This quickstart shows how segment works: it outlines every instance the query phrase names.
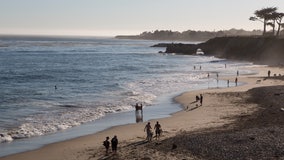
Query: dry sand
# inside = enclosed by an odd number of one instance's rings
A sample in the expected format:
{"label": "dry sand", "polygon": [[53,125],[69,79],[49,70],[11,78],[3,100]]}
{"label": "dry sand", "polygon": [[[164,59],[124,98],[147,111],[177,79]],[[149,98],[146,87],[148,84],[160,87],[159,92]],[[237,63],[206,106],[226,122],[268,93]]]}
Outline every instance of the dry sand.
{"label": "dry sand", "polygon": [[[242,101],[249,95],[245,94],[240,94],[252,88],[266,86],[284,85],[284,81],[272,78],[266,79],[267,71],[270,70],[272,74],[284,74],[284,69],[275,67],[258,67],[253,69],[260,71],[258,75],[239,75],[239,82],[244,82],[247,84],[238,87],[220,88],[212,88],[205,90],[194,91],[185,93],[175,98],[176,101],[184,106],[185,110],[173,114],[171,117],[155,120],[151,120],[152,127],[158,120],[162,126],[163,132],[159,140],[153,140],[150,144],[145,141],[146,136],[143,130],[147,122],[134,124],[125,125],[114,127],[98,133],[48,145],[39,149],[0,158],[2,160],[35,160],[39,159],[44,160],[79,160],[112,159],[159,159],[163,160],[168,159],[215,159],[208,154],[195,154],[195,148],[188,148],[178,142],[178,137],[185,137],[189,134],[199,136],[217,130],[232,128],[233,124],[239,119],[235,117],[244,117],[251,115],[259,110],[259,106],[255,103]],[[102,143],[106,136],[111,136],[117,135],[119,142],[118,151],[116,155],[111,153],[106,157]],[[203,103],[202,107],[198,102],[195,102],[195,96],[203,93]],[[235,77],[221,77],[228,80],[233,81]],[[172,150],[173,144],[178,148]],[[200,141],[196,141],[196,143],[204,144]],[[192,151],[187,152],[187,149]],[[197,152],[203,152],[199,150]],[[209,144],[213,146],[214,144]]]}

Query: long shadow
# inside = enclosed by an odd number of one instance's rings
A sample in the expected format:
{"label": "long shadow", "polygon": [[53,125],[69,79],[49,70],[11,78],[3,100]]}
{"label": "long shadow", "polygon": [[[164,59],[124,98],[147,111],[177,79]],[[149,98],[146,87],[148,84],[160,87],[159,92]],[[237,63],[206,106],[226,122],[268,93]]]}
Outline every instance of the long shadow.
{"label": "long shadow", "polygon": [[142,145],[148,143],[148,141],[144,140],[140,140],[142,141],[134,142],[125,146],[126,147],[133,146],[137,146]]}
{"label": "long shadow", "polygon": [[199,101],[197,100],[195,101],[194,101],[188,104],[198,103],[197,102]]}
{"label": "long shadow", "polygon": [[[109,159],[113,160],[117,159],[118,160],[119,159],[119,155],[117,154],[111,154],[111,153],[108,155],[104,155],[101,157],[97,159],[100,160],[109,160]],[[90,159],[94,158],[92,157],[88,158]]]}
{"label": "long shadow", "polygon": [[[194,110],[202,106],[203,105],[200,105],[196,104],[196,106],[191,108],[188,106],[187,106],[186,110],[187,112],[190,111]],[[199,101],[194,101],[189,104],[192,104],[197,103]]]}

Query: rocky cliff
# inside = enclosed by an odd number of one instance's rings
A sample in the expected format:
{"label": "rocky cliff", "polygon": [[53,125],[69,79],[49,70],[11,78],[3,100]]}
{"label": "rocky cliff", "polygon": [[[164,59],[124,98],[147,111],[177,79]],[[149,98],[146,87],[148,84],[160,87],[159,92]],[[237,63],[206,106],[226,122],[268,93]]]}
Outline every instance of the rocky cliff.
{"label": "rocky cliff", "polygon": [[261,64],[279,64],[284,65],[284,39],[280,38],[272,37],[217,37],[219,38],[214,38],[207,41],[203,43],[195,44],[171,44],[163,45],[166,46],[166,53],[188,54],[192,55],[196,54],[196,51],[199,47],[206,55],[211,56],[215,56],[221,58],[250,61]]}

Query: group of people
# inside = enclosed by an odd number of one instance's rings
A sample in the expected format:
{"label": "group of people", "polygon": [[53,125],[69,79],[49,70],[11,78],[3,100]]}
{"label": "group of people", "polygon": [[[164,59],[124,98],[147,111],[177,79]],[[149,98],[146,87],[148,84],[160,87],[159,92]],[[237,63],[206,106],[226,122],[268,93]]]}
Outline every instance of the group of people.
{"label": "group of people", "polygon": [[111,142],[109,141],[109,137],[106,137],[106,139],[103,143],[104,146],[106,150],[106,155],[108,155],[110,146],[111,143],[112,151],[115,155],[117,151],[118,141],[116,134],[111,140]]}
{"label": "group of people", "polygon": [[143,105],[141,103],[140,106],[137,102],[135,106],[136,111],[140,110],[143,111]]}
{"label": "group of people", "polygon": [[[200,64],[199,68],[201,71],[202,68]],[[194,66],[194,70],[196,70],[196,66]]]}
{"label": "group of people", "polygon": [[[153,135],[152,128],[150,122],[148,122],[144,129],[144,133],[146,130],[146,138],[148,142],[151,142],[152,140]],[[157,121],[154,127],[156,140],[158,140],[162,132],[162,130],[161,126],[158,121]]]}
{"label": "group of people", "polygon": [[[116,154],[117,151],[118,141],[116,134],[110,141],[110,138],[108,137],[107,136],[104,142],[103,140],[103,146],[104,146],[106,150],[105,154],[108,155],[109,153],[109,151],[110,145],[112,149],[112,153]],[[151,124],[152,123],[148,122],[145,127],[144,129],[144,133],[146,130],[146,138],[148,142],[151,142],[153,137],[153,134]],[[158,140],[161,135],[162,131],[161,125],[160,125],[158,121],[157,121],[154,127],[156,140]]]}

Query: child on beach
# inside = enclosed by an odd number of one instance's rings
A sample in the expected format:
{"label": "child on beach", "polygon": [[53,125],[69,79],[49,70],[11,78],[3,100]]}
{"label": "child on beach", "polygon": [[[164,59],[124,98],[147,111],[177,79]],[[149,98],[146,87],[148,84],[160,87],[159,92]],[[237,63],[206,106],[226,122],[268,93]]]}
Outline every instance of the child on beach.
{"label": "child on beach", "polygon": [[108,155],[109,145],[110,147],[109,137],[106,137],[106,139],[103,143],[104,146],[106,150],[106,155]]}

